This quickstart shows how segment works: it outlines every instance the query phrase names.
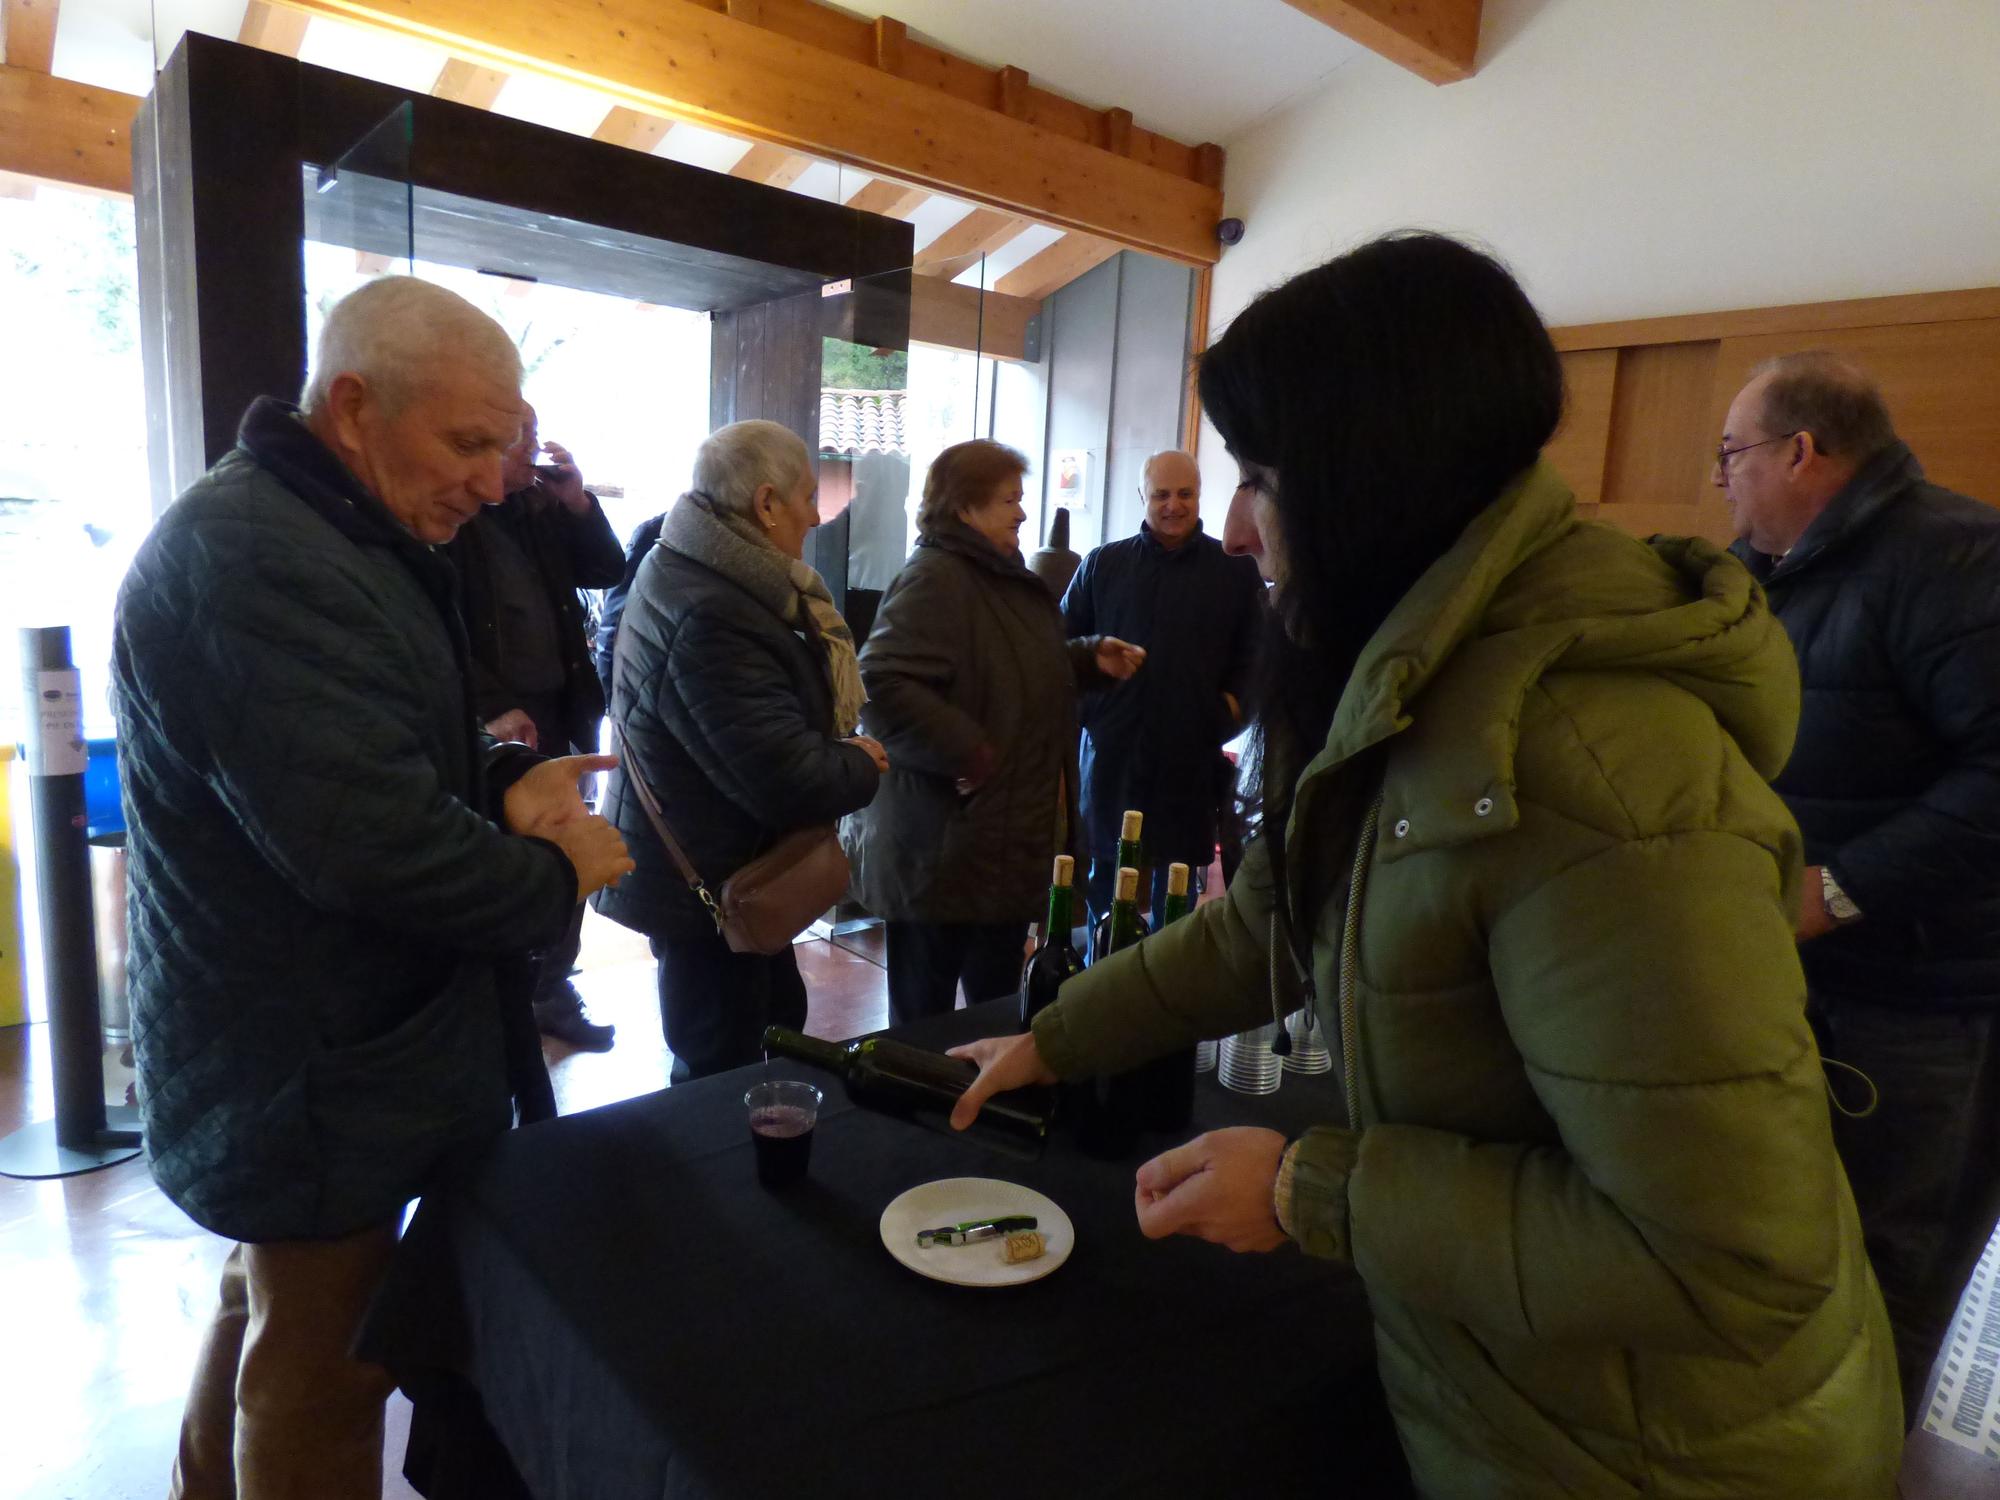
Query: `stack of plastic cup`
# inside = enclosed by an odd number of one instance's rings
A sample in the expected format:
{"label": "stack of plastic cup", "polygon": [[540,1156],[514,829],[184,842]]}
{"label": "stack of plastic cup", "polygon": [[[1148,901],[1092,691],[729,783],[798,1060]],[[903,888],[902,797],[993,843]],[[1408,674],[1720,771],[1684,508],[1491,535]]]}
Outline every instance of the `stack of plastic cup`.
{"label": "stack of plastic cup", "polygon": [[1206,1040],[1197,1043],[1195,1059],[1195,1070],[1198,1075],[1217,1069],[1219,1044],[1213,1040]]}
{"label": "stack of plastic cup", "polygon": [[1224,1039],[1220,1045],[1218,1076],[1223,1086],[1236,1092],[1253,1095],[1266,1095],[1277,1091],[1282,1080],[1281,1060],[1270,1048],[1276,1034],[1276,1022],[1266,1024]]}
{"label": "stack of plastic cup", "polygon": [[1284,1069],[1302,1074],[1321,1074],[1330,1071],[1333,1065],[1314,1011],[1309,1007],[1302,1007],[1287,1018],[1286,1024],[1292,1050],[1281,1060]]}

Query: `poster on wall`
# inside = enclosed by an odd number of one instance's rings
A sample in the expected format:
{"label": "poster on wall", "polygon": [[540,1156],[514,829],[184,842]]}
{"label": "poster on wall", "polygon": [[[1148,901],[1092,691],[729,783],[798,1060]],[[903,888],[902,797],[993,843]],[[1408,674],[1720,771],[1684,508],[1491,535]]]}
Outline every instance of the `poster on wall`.
{"label": "poster on wall", "polygon": [[1088,450],[1076,449],[1054,450],[1051,456],[1051,498],[1054,505],[1061,508],[1077,508],[1086,505],[1089,459]]}

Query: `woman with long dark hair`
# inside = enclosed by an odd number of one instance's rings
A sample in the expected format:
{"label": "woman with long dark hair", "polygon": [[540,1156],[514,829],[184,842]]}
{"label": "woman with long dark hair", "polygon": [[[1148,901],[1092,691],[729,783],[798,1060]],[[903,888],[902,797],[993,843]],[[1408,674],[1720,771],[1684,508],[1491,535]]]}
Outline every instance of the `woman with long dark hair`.
{"label": "woman with long dark hair", "polygon": [[1271,579],[1282,633],[1268,654],[1260,769],[1264,830],[1226,898],[1072,981],[1026,1036],[963,1049],[983,1064],[959,1124],[996,1088],[1103,1072],[1256,1024],[1304,993],[1341,1049],[1347,1114],[1289,1141],[1265,1129],[1214,1131],[1139,1168],[1137,1213],[1146,1234],[1193,1233],[1245,1252],[1285,1244],[1352,1265],[1368,1285],[1382,1373],[1417,1488],[1427,1496],[1888,1496],[1897,1470],[1901,1414],[1888,1329],[1838,1161],[1792,933],[1802,863],[1798,832],[1767,784],[1789,754],[1800,690],[1786,640],[1745,570],[1698,540],[1640,542],[1578,518],[1567,486],[1539,457],[1562,413],[1561,365],[1537,314],[1504,267],[1443,237],[1404,234],[1362,246],[1259,297],[1202,361],[1201,395],[1242,472],[1224,538]]}

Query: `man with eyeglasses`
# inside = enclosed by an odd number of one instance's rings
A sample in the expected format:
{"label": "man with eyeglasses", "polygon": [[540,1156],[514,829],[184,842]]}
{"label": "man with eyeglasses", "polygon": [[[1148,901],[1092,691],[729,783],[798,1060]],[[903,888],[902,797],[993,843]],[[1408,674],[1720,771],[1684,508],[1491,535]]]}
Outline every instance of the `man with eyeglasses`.
{"label": "man with eyeglasses", "polygon": [[1861,368],[1834,353],[1806,352],[1765,361],[1731,403],[1711,478],[1725,493],[1739,538],[1732,549],[1762,582],[1799,655],[1804,699],[1794,754],[1775,784],[1801,826],[1808,863],[1798,928],[1813,1020],[1825,1055],[1865,1073],[1875,1092],[1837,1072],[1835,1131],[1894,1328],[1907,1414],[1915,1417],[1946,1325],[2000,1211],[2000,811],[2000,511],[1927,482],[1911,450],[1897,438],[1879,390]]}

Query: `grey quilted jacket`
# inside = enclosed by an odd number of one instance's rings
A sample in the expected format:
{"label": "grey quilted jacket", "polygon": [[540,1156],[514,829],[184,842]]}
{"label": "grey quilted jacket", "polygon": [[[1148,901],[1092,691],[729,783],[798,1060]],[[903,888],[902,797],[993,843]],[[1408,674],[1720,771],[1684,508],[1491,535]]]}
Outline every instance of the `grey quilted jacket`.
{"label": "grey quilted jacket", "polygon": [[246,414],[238,446],[170,508],[140,550],[118,598],[113,668],[130,851],[130,983],[140,1098],[152,1171],[166,1194],[207,1229],[249,1242],[337,1236],[386,1220],[412,1197],[445,1150],[506,1128],[510,1118],[509,1046],[494,975],[502,954],[552,940],[577,896],[573,871],[554,846],[503,834],[487,816],[487,755],[462,686],[465,651],[447,563],[409,535],[283,404],[265,400]]}

